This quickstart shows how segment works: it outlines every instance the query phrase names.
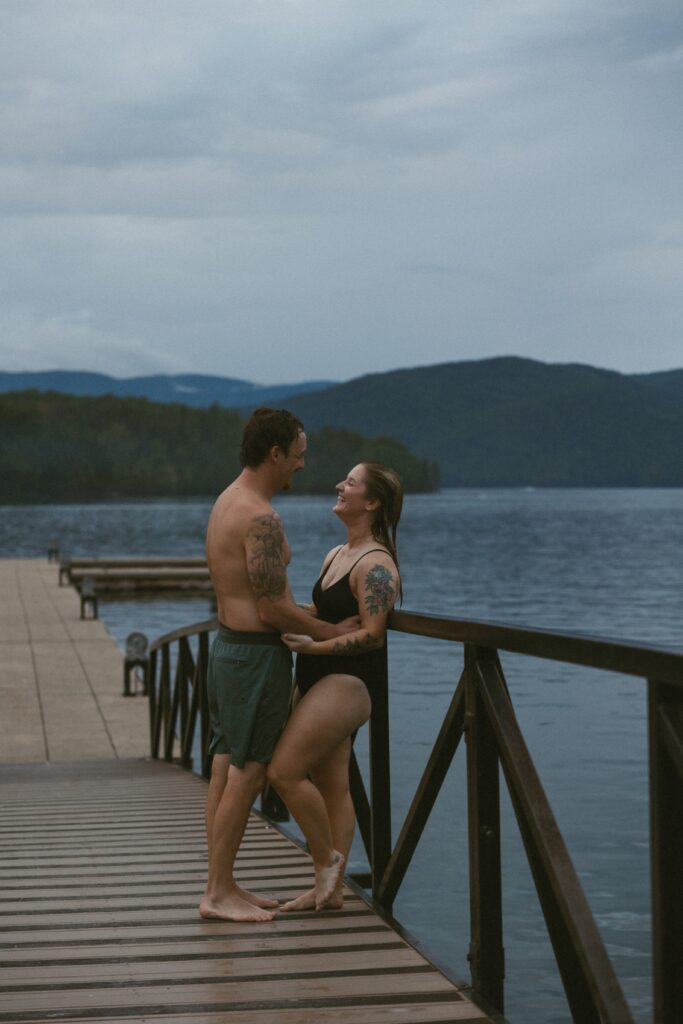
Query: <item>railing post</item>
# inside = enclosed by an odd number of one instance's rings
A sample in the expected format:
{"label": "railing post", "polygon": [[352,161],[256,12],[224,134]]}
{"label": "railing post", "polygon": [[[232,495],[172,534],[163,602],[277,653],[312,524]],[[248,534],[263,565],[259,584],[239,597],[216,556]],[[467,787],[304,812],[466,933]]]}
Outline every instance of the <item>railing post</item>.
{"label": "railing post", "polygon": [[652,901],[654,1017],[657,1024],[679,1024],[683,1019],[683,936],[680,919],[680,895],[683,890],[683,694],[680,688],[650,680],[648,686]]}
{"label": "railing post", "polygon": [[150,733],[150,751],[152,758],[158,759],[158,742],[155,743],[156,724],[158,700],[157,677],[157,652],[155,648],[151,653],[145,668],[145,684],[148,701]]}
{"label": "railing post", "polygon": [[[184,637],[179,640],[178,659],[179,674],[178,675],[180,720],[179,733],[181,740],[186,737],[190,707],[190,697],[189,688],[191,688],[194,665],[191,648],[188,638]],[[191,767],[191,757],[188,765],[184,763],[184,767]],[[183,755],[181,751],[181,759]]]}
{"label": "railing post", "polygon": [[496,661],[496,651],[465,645],[466,704],[465,723],[467,750],[471,939],[469,956],[473,987],[488,1003],[502,1014],[504,1010],[504,964],[500,835],[499,762],[494,734],[478,690],[476,661]]}
{"label": "railing post", "polygon": [[199,636],[199,644],[198,655],[199,673],[197,683],[199,687],[198,704],[200,719],[201,764],[203,777],[207,779],[211,778],[211,759],[208,754],[209,738],[209,716],[207,686],[207,681],[209,650],[209,632],[202,632]]}
{"label": "railing post", "polygon": [[[372,833],[370,804],[355,753],[352,747],[349,765],[349,785],[359,831],[369,864],[372,860]],[[371,877],[364,887],[369,888],[371,884]]]}
{"label": "railing post", "polygon": [[181,637],[177,652],[172,695],[169,712],[165,722],[164,745],[164,757],[166,761],[172,762],[175,743],[179,712],[181,704],[181,692],[186,688],[186,679],[184,673],[184,662]]}
{"label": "railing post", "polygon": [[463,735],[465,703],[465,683],[462,675],[455,692],[399,835],[394,845],[387,869],[382,880],[378,901],[385,907],[390,910],[407,871],[419,840],[422,835],[458,746]]}
{"label": "railing post", "polygon": [[[145,670],[146,688],[149,704],[151,757],[158,758],[163,738],[163,758],[172,761],[176,738],[180,740],[180,761],[186,769],[192,767],[197,715],[200,719],[201,741],[201,773],[209,780],[211,772],[211,758],[207,753],[210,737],[210,726],[207,693],[207,671],[210,640],[210,631],[216,627],[215,619],[162,637],[152,645]],[[177,644],[177,656],[173,684],[171,680],[172,644]],[[196,659],[190,640],[191,635],[196,636],[198,645]]]}
{"label": "railing post", "polygon": [[165,748],[171,710],[170,703],[171,699],[170,666],[170,643],[165,643],[162,648],[161,656],[160,682],[155,742],[158,749],[161,738],[163,735]]}
{"label": "railing post", "polygon": [[371,810],[371,867],[373,896],[378,899],[381,882],[391,855],[391,804],[389,726],[387,652],[384,648],[384,665],[382,675],[382,685],[377,687],[373,694],[373,705],[370,726],[370,788]]}

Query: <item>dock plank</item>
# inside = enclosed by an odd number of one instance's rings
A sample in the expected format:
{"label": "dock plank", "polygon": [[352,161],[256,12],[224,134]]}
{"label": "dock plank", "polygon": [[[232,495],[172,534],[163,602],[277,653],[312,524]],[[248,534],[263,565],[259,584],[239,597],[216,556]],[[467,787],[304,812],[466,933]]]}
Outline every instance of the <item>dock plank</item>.
{"label": "dock plank", "polygon": [[[356,892],[346,887],[343,910],[279,915],[274,921],[249,924],[204,921],[196,910],[206,876],[202,808],[207,784],[172,765],[140,759],[111,761],[14,766],[5,770],[0,805],[0,1024],[38,1024],[42,1021],[149,1021],[182,1024],[339,1024],[357,1019],[372,1024],[486,1021],[487,1017],[457,987],[384,922]],[[257,815],[252,815],[236,865],[240,877],[283,900],[308,887],[313,877],[310,857]]]}
{"label": "dock plank", "polygon": [[[41,559],[0,561],[0,940],[0,1024],[61,1022],[187,1024],[345,1024],[351,1020],[380,1024],[488,1021],[486,1015],[371,908],[358,891],[346,886],[343,910],[279,915],[276,920],[249,924],[203,920],[196,912],[206,873],[203,809],[207,783],[176,766],[149,760],[147,708],[142,699],[122,697],[122,653],[100,620],[81,620],[79,596],[72,586],[59,586],[57,566]],[[314,874],[309,856],[258,815],[251,815],[236,865],[237,880],[283,901],[310,887]]]}
{"label": "dock plank", "polygon": [[80,620],[80,598],[72,586],[59,587],[57,567],[44,559],[0,560],[0,698],[2,709],[0,720],[0,764],[10,764],[143,757],[149,749],[147,716],[136,699],[123,699],[123,653],[100,620]]}

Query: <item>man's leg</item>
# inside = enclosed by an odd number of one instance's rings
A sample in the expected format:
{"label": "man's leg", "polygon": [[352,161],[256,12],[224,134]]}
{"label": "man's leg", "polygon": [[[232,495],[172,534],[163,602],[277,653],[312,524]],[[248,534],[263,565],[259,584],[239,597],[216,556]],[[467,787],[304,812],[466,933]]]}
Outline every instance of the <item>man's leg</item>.
{"label": "man's leg", "polygon": [[207,828],[211,828],[209,840],[209,873],[207,887],[199,908],[200,913],[203,917],[242,921],[271,920],[274,915],[273,910],[264,908],[248,901],[252,894],[240,889],[234,881],[233,869],[236,856],[246,825],[251,806],[264,785],[266,766],[257,762],[247,762],[242,770],[231,764],[226,770],[227,777],[220,797],[216,800],[224,767],[220,763],[216,769],[216,783],[207,800]]}
{"label": "man's leg", "polygon": [[[230,762],[230,755],[222,754],[215,754],[213,758],[211,775],[205,809],[206,832],[209,864],[211,860],[215,814],[227,784]],[[269,909],[278,907],[278,901],[243,888],[237,884],[236,889],[241,898],[249,902],[255,906]],[[208,881],[205,896],[208,891]]]}
{"label": "man's leg", "polygon": [[216,811],[227,783],[230,760],[230,754],[213,754],[211,774],[205,809],[205,820],[209,862],[211,857],[213,825]]}

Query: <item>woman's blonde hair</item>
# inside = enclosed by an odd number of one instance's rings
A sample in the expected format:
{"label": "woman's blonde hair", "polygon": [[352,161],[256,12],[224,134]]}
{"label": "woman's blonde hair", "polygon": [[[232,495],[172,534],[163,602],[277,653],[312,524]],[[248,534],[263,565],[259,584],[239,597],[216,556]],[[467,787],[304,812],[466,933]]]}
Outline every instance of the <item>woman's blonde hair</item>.
{"label": "woman's blonde hair", "polygon": [[[387,548],[398,569],[399,565],[396,543],[396,533],[401,514],[403,501],[403,487],[400,477],[392,468],[379,463],[364,462],[365,481],[368,497],[379,502],[372,524],[372,533],[376,541]],[[402,598],[402,587],[399,575],[399,594]]]}

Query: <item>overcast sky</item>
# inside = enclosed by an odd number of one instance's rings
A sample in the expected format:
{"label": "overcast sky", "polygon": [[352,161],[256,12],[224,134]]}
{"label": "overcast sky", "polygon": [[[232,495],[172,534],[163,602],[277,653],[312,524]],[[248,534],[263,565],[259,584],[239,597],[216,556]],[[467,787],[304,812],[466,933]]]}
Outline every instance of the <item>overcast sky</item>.
{"label": "overcast sky", "polygon": [[0,370],[85,369],[126,376],[148,373],[206,372],[267,383],[323,378],[345,380],[368,372],[511,353],[556,362],[579,361],[630,372],[683,367],[683,4],[653,0],[182,0],[0,0],[0,259]]}

